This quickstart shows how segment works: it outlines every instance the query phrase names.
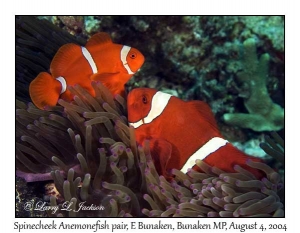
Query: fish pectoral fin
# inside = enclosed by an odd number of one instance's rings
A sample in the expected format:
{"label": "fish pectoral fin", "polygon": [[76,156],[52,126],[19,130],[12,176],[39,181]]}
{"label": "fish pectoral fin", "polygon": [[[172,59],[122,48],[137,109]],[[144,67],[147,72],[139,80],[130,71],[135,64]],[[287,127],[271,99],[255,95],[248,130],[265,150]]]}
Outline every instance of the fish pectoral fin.
{"label": "fish pectoral fin", "polygon": [[113,95],[118,94],[124,96],[125,91],[124,84],[126,83],[122,83],[122,74],[120,73],[96,73],[98,74],[94,74],[89,78],[93,81],[99,81],[106,87],[110,90]]}
{"label": "fish pectoral fin", "polygon": [[95,34],[88,40],[88,41],[86,45],[87,49],[88,48],[92,46],[102,46],[106,44],[110,44],[113,43],[109,34],[104,32],[100,32]]}
{"label": "fish pectoral fin", "polygon": [[45,109],[46,106],[55,106],[57,103],[60,95],[61,89],[62,88],[61,83],[52,77],[49,73],[45,72],[41,72],[30,84],[29,88],[29,92],[32,102],[40,109]]}
{"label": "fish pectoral fin", "polygon": [[163,175],[168,176],[169,175],[167,169],[166,171],[167,166],[172,154],[172,144],[167,141],[163,139],[151,139],[150,142],[150,149],[151,155],[153,159],[154,163],[158,173],[161,175]]}
{"label": "fish pectoral fin", "polygon": [[63,75],[68,70],[73,68],[72,66],[79,57],[82,56],[82,51],[80,46],[75,44],[70,43],[64,45],[58,50],[53,59],[50,66],[50,71],[53,76],[56,77]]}
{"label": "fish pectoral fin", "polygon": [[209,123],[216,129],[218,128],[217,125],[214,114],[213,113],[211,110],[210,106],[206,103],[202,101],[196,100],[191,100],[193,101],[189,101],[187,104],[196,109],[202,115],[205,120]]}

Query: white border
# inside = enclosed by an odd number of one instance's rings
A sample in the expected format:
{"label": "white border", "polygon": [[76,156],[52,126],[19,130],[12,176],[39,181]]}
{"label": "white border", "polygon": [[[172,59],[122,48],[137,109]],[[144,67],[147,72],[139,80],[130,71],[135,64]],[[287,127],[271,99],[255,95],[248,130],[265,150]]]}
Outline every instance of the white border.
{"label": "white border", "polygon": [[[242,1],[238,0],[231,1],[217,0],[206,1],[176,0],[171,1],[166,0],[138,1],[100,1],[63,1],[59,0],[47,1],[34,0],[30,1],[21,1],[13,0],[9,1],[1,1],[0,5],[1,27],[1,42],[2,48],[1,59],[2,83],[1,88],[2,112],[1,116],[2,128],[1,134],[2,161],[1,172],[2,176],[1,205],[1,227],[4,232],[13,232],[13,221],[37,223],[40,219],[14,219],[15,213],[14,205],[15,201],[14,174],[15,120],[14,68],[15,14],[62,15],[71,15],[80,14],[95,15],[154,14],[163,15],[167,14],[172,15],[182,14],[186,15],[193,14],[199,15],[218,14],[224,15],[229,14],[251,14],[263,15],[268,14],[273,15],[282,14],[286,15],[286,86],[286,178],[286,219],[199,219],[203,222],[223,221],[241,223],[250,223],[255,221],[259,223],[288,223],[288,232],[296,232],[299,228],[298,218],[299,214],[298,187],[299,145],[299,116],[297,112],[299,108],[299,96],[295,93],[299,92],[299,29],[299,14],[297,1],[261,0]],[[93,223],[96,219],[58,219],[55,221]],[[109,219],[110,222],[130,222],[134,219]],[[151,223],[159,220],[145,218],[134,220]],[[194,222],[195,219],[179,219],[188,223]],[[178,219],[167,219],[166,222],[176,222]],[[52,222],[52,219],[42,219],[43,222]],[[38,233],[47,231],[34,231]],[[204,231],[208,233],[217,231]],[[83,232],[93,232],[91,231],[79,231]],[[240,232],[238,231],[226,231],[230,232]],[[160,231],[166,233],[170,231]],[[253,232],[262,232],[258,230]]]}

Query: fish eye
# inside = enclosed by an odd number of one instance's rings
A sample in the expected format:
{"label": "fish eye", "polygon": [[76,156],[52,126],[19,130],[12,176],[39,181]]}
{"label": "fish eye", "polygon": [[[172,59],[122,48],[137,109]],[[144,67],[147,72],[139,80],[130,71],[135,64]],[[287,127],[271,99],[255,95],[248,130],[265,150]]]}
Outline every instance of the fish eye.
{"label": "fish eye", "polygon": [[148,100],[147,102],[147,98],[144,94],[142,97],[142,100],[145,105],[146,103],[147,105]]}
{"label": "fish eye", "polygon": [[133,52],[128,56],[132,59],[135,59],[137,56],[137,54]]}

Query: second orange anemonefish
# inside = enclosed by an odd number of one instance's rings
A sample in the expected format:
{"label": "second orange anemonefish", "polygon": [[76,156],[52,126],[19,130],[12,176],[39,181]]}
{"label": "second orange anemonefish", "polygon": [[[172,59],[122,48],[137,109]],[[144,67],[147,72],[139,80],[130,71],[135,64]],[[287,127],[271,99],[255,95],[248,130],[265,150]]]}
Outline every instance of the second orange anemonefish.
{"label": "second orange anemonefish", "polygon": [[74,98],[71,93],[67,88],[68,85],[72,86],[78,84],[89,91],[95,97],[95,92],[91,85],[91,81],[100,81],[114,94],[125,95],[124,84],[130,79],[132,75],[140,69],[144,62],[144,57],[141,52],[134,48],[128,46],[113,43],[110,37],[107,33],[101,32],[92,36],[88,41],[85,47],[77,45],[72,43],[64,45],[58,50],[51,63],[50,68],[50,74],[46,72],[41,72],[30,84],[29,90],[30,96],[33,102],[38,108],[43,109],[47,106],[55,106],[60,98],[70,101]]}
{"label": "second orange anemonefish", "polygon": [[197,159],[202,160],[211,166],[215,166],[220,169],[226,172],[236,172],[233,165],[238,165],[254,174],[258,178],[262,178],[263,174],[258,170],[250,167],[246,165],[246,161],[250,159],[256,162],[261,162],[262,160],[248,155],[237,149],[230,143],[224,139],[219,131],[213,114],[210,108],[205,102],[199,101],[184,101],[174,96],[149,88],[138,88],[132,90],[127,97],[128,117],[131,126],[135,127],[135,133],[137,142],[142,145],[145,139],[149,139],[151,154],[153,158],[155,166],[160,174],[169,177],[168,171],[174,168],[180,170],[185,173],[191,168],[201,170],[194,164]]}

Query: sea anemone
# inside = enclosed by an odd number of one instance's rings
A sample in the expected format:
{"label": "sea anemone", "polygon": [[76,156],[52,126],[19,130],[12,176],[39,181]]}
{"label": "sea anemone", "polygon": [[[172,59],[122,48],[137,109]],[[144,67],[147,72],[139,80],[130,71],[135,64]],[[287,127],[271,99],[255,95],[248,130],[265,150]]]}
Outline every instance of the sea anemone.
{"label": "sea anemone", "polygon": [[265,136],[265,140],[266,142],[260,144],[260,146],[264,151],[275,159],[284,166],[285,165],[284,150],[284,141],[279,135],[279,134],[274,131],[272,132],[270,132],[271,137],[269,136]]}
{"label": "sea anemone", "polygon": [[[134,216],[168,217],[172,216],[185,217],[254,217],[284,217],[283,205],[277,193],[282,187],[280,176],[266,164],[247,161],[248,166],[262,170],[267,176],[259,181],[249,172],[239,166],[235,166],[236,173],[226,173],[215,167],[211,167],[199,160],[196,161],[203,173],[190,170],[185,174],[175,169],[171,170],[174,177],[171,182],[158,174],[152,160],[148,140],[143,147],[137,145],[134,134],[134,129],[128,126],[127,118],[126,101],[117,94],[114,98],[107,89],[99,82],[91,82],[97,97],[92,97],[87,91],[78,85],[68,88],[74,96],[74,101],[70,103],[60,99],[58,106],[44,110],[38,110],[31,102],[27,105],[21,101],[17,101],[16,119],[17,133],[16,163],[19,175],[30,181],[49,179],[51,175],[57,189],[65,201],[71,203],[70,208],[76,208],[79,212],[61,210],[65,202],[57,202],[54,196],[50,198],[50,206],[60,206],[58,213],[48,212],[49,216],[80,216],[84,217],[95,216],[129,217]],[[93,206],[95,209],[80,209],[81,202],[86,206]]]}

